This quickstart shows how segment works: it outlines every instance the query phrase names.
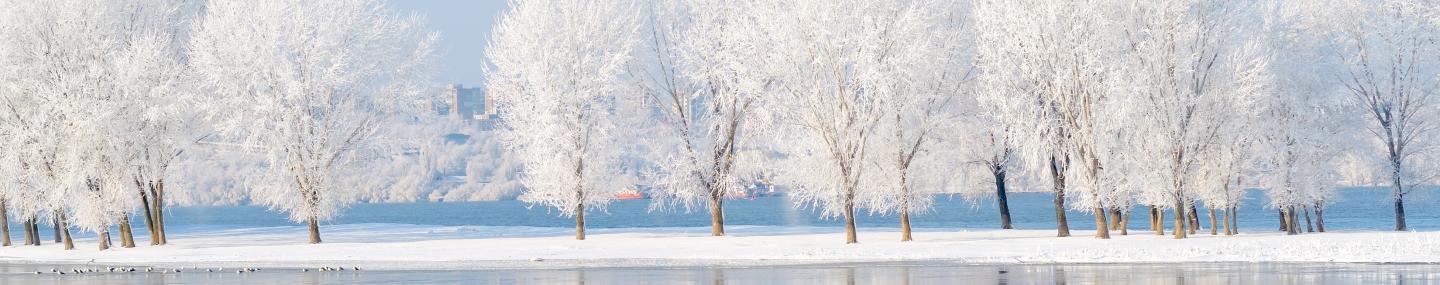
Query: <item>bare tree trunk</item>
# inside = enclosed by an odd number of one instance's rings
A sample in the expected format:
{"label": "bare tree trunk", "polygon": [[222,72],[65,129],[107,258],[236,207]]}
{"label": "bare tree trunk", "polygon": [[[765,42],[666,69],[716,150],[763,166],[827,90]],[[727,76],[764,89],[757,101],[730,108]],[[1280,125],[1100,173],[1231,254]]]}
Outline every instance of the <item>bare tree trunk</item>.
{"label": "bare tree trunk", "polygon": [[1154,234],[1164,236],[1166,231],[1160,227],[1162,218],[1160,212],[1159,207],[1156,207],[1151,204],[1151,231],[1156,233]]}
{"label": "bare tree trunk", "polygon": [[58,222],[60,228],[62,232],[63,240],[63,249],[68,250],[74,250],[74,245],[70,230],[68,226],[68,222],[63,211],[60,211]]}
{"label": "bare tree trunk", "polygon": [[42,242],[41,235],[39,229],[40,224],[37,222],[39,221],[32,218],[31,225],[34,243],[33,245],[39,246]]}
{"label": "bare tree trunk", "polygon": [[1133,212],[1129,207],[1124,212],[1121,223],[1122,226],[1120,227],[1121,235],[1128,235],[1128,225]]}
{"label": "bare tree trunk", "polygon": [[0,198],[0,235],[3,235],[3,240],[0,240],[1,246],[12,246],[12,242],[9,227],[8,210],[5,199]]}
{"label": "bare tree trunk", "polygon": [[723,202],[724,192],[718,193],[712,190],[710,200],[710,211],[712,223],[712,236],[725,236],[724,227]]}
{"label": "bare tree trunk", "polygon": [[1323,205],[1318,201],[1314,206],[1315,213],[1316,217],[1316,226],[1318,232],[1325,232],[1324,226],[1323,215]]}
{"label": "bare tree trunk", "polygon": [[1279,231],[1288,231],[1288,219],[1283,207],[1281,209],[1277,209],[1278,214],[1279,212],[1280,222]]}
{"label": "bare tree trunk", "polygon": [[1187,224],[1186,211],[1187,207],[1183,200],[1177,199],[1174,210],[1175,218],[1174,235],[1172,236],[1176,239],[1183,239],[1187,237],[1186,224]]}
{"label": "bare tree trunk", "polygon": [[1224,208],[1222,211],[1224,215],[1223,219],[1224,234],[1227,236],[1231,236],[1234,234],[1231,221],[1231,217],[1233,216],[1233,213],[1229,207]]}
{"label": "bare tree trunk", "polygon": [[1230,233],[1234,233],[1234,235],[1240,235],[1240,209],[1235,206],[1230,206],[1230,223]]}
{"label": "bare tree trunk", "polygon": [[1288,206],[1286,212],[1287,222],[1287,235],[1296,235],[1300,233],[1300,230],[1298,222],[1298,216],[1295,210],[1295,206]]}
{"label": "bare tree trunk", "polygon": [[1210,227],[1210,231],[1211,235],[1218,235],[1217,218],[1217,212],[1214,207],[1209,208]]}
{"label": "bare tree trunk", "polygon": [[111,246],[110,242],[111,242],[109,229],[103,230],[100,234],[98,242],[98,246],[100,251],[108,250]]}
{"label": "bare tree trunk", "polygon": [[34,245],[38,243],[38,239],[36,237],[34,223],[34,218],[24,220],[22,226],[24,233],[24,245]]}
{"label": "bare tree trunk", "polygon": [[1310,210],[1309,206],[1302,206],[1304,213],[1306,224],[1306,232],[1314,232],[1314,228],[1313,223],[1310,216]]}
{"label": "bare tree trunk", "polygon": [[1392,171],[1392,187],[1394,200],[1395,218],[1395,231],[1405,231],[1407,228],[1404,209],[1403,197],[1405,193],[1403,188],[1401,171],[1403,168],[1399,156],[1396,152],[1392,142],[1390,156]]}
{"label": "bare tree trunk", "polygon": [[1407,229],[1405,216],[1404,212],[1403,197],[1402,195],[1396,195],[1395,198],[1394,203],[1396,219],[1396,231],[1404,231]]}
{"label": "bare tree trunk", "polygon": [[1235,206],[1230,206],[1230,214],[1226,216],[1231,220],[1232,229],[1231,232],[1232,235],[1239,234],[1238,213],[1238,208]]}
{"label": "bare tree trunk", "polygon": [[992,170],[994,177],[996,186],[997,202],[1000,213],[1000,216],[1002,229],[1013,229],[1011,218],[1010,210],[1008,206],[1008,199],[1005,178],[1006,180],[1006,172],[1002,167],[999,171]]}
{"label": "bare tree trunk", "polygon": [[853,244],[858,242],[855,224],[854,207],[853,202],[847,201],[845,204],[844,214],[846,230],[846,244]]}
{"label": "bare tree trunk", "polygon": [[148,192],[145,188],[144,184],[137,180],[136,185],[140,188],[139,192],[145,216],[145,223],[147,227],[147,230],[150,234],[150,241],[152,246],[159,245],[159,240],[156,228],[156,224],[151,206]]}
{"label": "bare tree trunk", "polygon": [[1190,235],[1195,235],[1197,231],[1201,226],[1198,216],[1197,206],[1192,202],[1189,206],[1188,214],[1189,226],[1188,230]]}
{"label": "bare tree trunk", "polygon": [[576,240],[586,240],[585,225],[585,206],[583,202],[581,202],[576,205],[577,209],[575,216],[575,222]]}
{"label": "bare tree trunk", "polygon": [[912,235],[910,219],[909,215],[908,210],[900,212],[901,232],[902,236],[900,241],[904,242],[913,241]]}
{"label": "bare tree trunk", "polygon": [[318,244],[322,242],[318,225],[318,221],[317,217],[313,216],[308,217],[309,241],[310,244]]}
{"label": "bare tree trunk", "polygon": [[1155,221],[1156,225],[1156,231],[1157,235],[1165,235],[1164,228],[1165,216],[1165,212],[1160,207],[1155,207],[1155,212],[1157,218]]}
{"label": "bare tree trunk", "polygon": [[1054,190],[1054,197],[1053,202],[1055,211],[1057,226],[1057,237],[1066,237],[1070,236],[1064,205],[1065,195],[1065,181],[1064,174],[1060,172],[1056,158],[1052,157],[1051,162],[1052,178]]}
{"label": "bare tree trunk", "polygon": [[52,240],[57,243],[62,242],[61,229],[62,228],[61,221],[62,217],[60,211],[55,211],[52,217],[52,225],[54,229],[53,234],[54,239]]}
{"label": "bare tree trunk", "polygon": [[1102,207],[1098,207],[1094,209],[1094,214],[1096,225],[1096,232],[1095,237],[1101,239],[1110,239],[1109,230],[1109,224],[1106,217],[1109,211]]}
{"label": "bare tree trunk", "polygon": [[164,245],[168,244],[168,237],[166,233],[165,223],[164,206],[165,206],[164,199],[165,196],[164,179],[156,180],[153,190],[153,199],[155,214],[155,222],[159,245]]}
{"label": "bare tree trunk", "polygon": [[119,225],[120,236],[121,238],[121,246],[125,248],[132,248],[136,246],[134,241],[132,228],[130,220],[128,214],[125,216],[123,216]]}
{"label": "bare tree trunk", "polygon": [[1118,208],[1114,208],[1110,210],[1110,217],[1109,221],[1111,230],[1120,230],[1125,227],[1123,223],[1123,219],[1124,213]]}

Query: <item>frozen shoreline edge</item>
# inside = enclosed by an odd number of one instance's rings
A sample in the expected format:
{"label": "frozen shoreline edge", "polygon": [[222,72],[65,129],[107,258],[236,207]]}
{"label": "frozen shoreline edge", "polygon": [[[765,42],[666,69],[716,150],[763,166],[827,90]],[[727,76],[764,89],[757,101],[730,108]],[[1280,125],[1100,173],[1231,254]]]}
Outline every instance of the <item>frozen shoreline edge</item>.
{"label": "frozen shoreline edge", "polygon": [[158,269],[184,268],[190,270],[212,268],[234,268],[294,269],[343,266],[347,268],[358,267],[368,271],[441,271],[536,270],[609,269],[712,268],[798,267],[865,266],[936,266],[940,267],[969,266],[1047,265],[1078,266],[1094,265],[1098,266],[1121,265],[1154,266],[1188,265],[1259,264],[1319,264],[1342,265],[1436,265],[1440,262],[1304,261],[1215,261],[1083,262],[1031,262],[937,258],[933,259],[892,260],[881,259],[861,260],[785,260],[763,259],[758,260],[736,259],[658,259],[637,258],[633,259],[554,260],[536,261],[510,260],[405,262],[393,261],[310,261],[286,262],[260,261],[222,261],[199,263],[184,262],[124,263],[98,263],[56,260],[24,260],[0,259],[0,266],[9,264],[72,267],[130,267],[141,268],[152,267]]}

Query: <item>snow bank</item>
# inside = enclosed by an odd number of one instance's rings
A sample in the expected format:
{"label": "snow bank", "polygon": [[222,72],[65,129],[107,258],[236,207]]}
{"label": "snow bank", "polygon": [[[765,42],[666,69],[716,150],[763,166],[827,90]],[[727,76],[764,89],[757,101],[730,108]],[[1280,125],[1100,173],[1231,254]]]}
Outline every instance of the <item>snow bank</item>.
{"label": "snow bank", "polygon": [[1074,237],[1056,238],[1053,230],[965,230],[917,229],[914,242],[900,243],[898,232],[888,229],[861,229],[860,244],[846,245],[839,228],[807,227],[731,226],[726,237],[708,237],[708,228],[592,229],[587,241],[574,241],[572,228],[437,226],[382,224],[332,225],[322,228],[326,244],[308,245],[304,227],[276,227],[239,229],[183,230],[172,233],[170,246],[95,251],[93,238],[77,239],[77,250],[65,251],[52,242],[40,247],[9,247],[0,249],[0,261],[34,263],[87,263],[163,266],[239,266],[262,267],[354,266],[395,269],[532,268],[715,265],[763,265],[889,261],[948,262],[987,264],[1052,263],[1209,262],[1383,262],[1440,263],[1440,232],[1336,232],[1286,236],[1278,232],[1248,233],[1232,237],[1200,235],[1182,241],[1139,230],[1107,240],[1092,239],[1087,231],[1074,231]]}

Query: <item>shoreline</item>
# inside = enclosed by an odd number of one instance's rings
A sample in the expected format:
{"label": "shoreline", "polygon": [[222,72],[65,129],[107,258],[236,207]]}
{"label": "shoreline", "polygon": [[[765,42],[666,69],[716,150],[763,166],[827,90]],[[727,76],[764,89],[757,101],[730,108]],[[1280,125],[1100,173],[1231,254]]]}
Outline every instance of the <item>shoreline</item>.
{"label": "shoreline", "polygon": [[18,246],[0,248],[0,263],[139,266],[200,268],[219,267],[307,268],[333,266],[402,270],[529,269],[666,267],[800,266],[856,263],[871,264],[933,263],[938,264],[1016,265],[1033,264],[1158,264],[1261,262],[1290,263],[1440,264],[1440,232],[1344,231],[1287,236],[1280,232],[1246,233],[1230,237],[1201,234],[1181,241],[1141,230],[1103,240],[1088,236],[1094,231],[1074,230],[1071,237],[1054,237],[1054,230],[984,230],[916,229],[914,242],[899,242],[896,229],[861,228],[859,244],[845,245],[841,229],[818,227],[735,226],[728,236],[710,237],[707,228],[641,228],[592,230],[588,240],[575,241],[566,228],[401,225],[395,224],[356,224],[330,226],[325,244],[307,245],[302,227],[271,227],[173,233],[170,245],[157,247],[116,248],[102,252],[94,249],[94,238],[77,238],[77,250],[65,251],[52,242],[38,247]]}
{"label": "shoreline", "polygon": [[[69,268],[95,268],[116,267],[153,268],[157,270],[179,268],[193,271],[211,268],[232,270],[245,267],[275,270],[312,269],[324,266],[358,267],[365,271],[481,271],[504,270],[574,270],[597,269],[610,270],[666,268],[683,269],[708,268],[818,268],[858,266],[898,267],[903,266],[916,267],[1013,266],[1148,266],[1164,267],[1179,265],[1222,265],[1245,264],[1403,266],[1426,265],[1440,265],[1440,262],[1367,262],[1345,261],[1161,261],[1139,262],[992,262],[972,260],[945,259],[889,260],[775,260],[651,259],[546,260],[540,262],[512,260],[472,261],[455,262],[451,261],[411,262],[401,265],[388,261],[311,261],[278,263],[266,261],[218,261],[199,263],[160,262],[135,264],[129,263],[102,263],[98,262],[21,260],[0,259],[0,266],[14,265],[31,266],[51,266]],[[226,273],[218,269],[215,273]]]}

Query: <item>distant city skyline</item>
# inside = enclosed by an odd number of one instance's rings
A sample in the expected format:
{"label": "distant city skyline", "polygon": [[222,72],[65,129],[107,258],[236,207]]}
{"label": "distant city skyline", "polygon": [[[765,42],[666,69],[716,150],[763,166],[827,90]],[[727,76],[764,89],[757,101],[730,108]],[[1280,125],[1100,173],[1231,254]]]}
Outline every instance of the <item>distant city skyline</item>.
{"label": "distant city skyline", "polygon": [[407,13],[419,13],[427,18],[430,28],[439,32],[441,37],[436,50],[441,52],[440,65],[435,80],[442,85],[452,83],[478,87],[484,82],[483,65],[488,64],[484,54],[484,48],[489,39],[491,27],[498,16],[509,5],[507,0],[392,0],[388,3],[396,12]]}

